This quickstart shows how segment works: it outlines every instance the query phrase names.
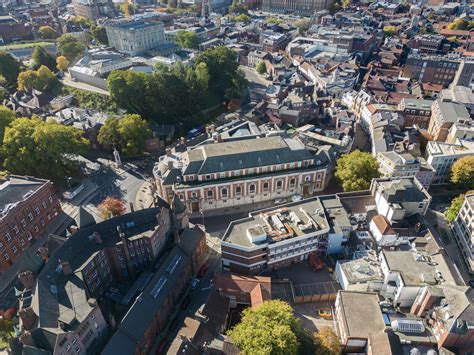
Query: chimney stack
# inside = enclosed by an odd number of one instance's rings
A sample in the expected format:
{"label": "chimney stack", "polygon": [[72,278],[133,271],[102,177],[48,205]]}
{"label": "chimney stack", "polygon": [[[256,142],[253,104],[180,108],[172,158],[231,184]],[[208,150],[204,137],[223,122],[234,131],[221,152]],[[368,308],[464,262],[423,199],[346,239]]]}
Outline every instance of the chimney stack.
{"label": "chimney stack", "polygon": [[166,148],[166,154],[169,158],[172,154],[172,152],[171,148]]}
{"label": "chimney stack", "polygon": [[49,258],[49,249],[45,247],[39,247],[37,253],[44,261],[47,261]]}
{"label": "chimney stack", "polygon": [[96,244],[102,244],[102,240],[100,234],[97,232],[93,232],[93,238]]}
{"label": "chimney stack", "polygon": [[35,284],[35,280],[34,275],[31,271],[24,271],[18,275],[18,277],[22,283],[24,289],[29,289],[33,288]]}
{"label": "chimney stack", "polygon": [[172,168],[173,170],[174,164],[173,160],[168,160],[168,167],[171,171]]}
{"label": "chimney stack", "polygon": [[182,145],[186,145],[187,143],[187,142],[185,137],[181,137],[180,140],[180,141]]}
{"label": "chimney stack", "polygon": [[29,330],[31,330],[37,318],[37,316],[34,311],[31,307],[26,307],[28,308],[21,309],[18,313],[23,325],[24,329]]}
{"label": "chimney stack", "polygon": [[70,263],[68,261],[64,261],[60,263],[62,271],[64,275],[70,275],[72,273],[72,269]]}
{"label": "chimney stack", "polygon": [[133,212],[134,212],[134,207],[133,202],[129,202],[130,211]]}

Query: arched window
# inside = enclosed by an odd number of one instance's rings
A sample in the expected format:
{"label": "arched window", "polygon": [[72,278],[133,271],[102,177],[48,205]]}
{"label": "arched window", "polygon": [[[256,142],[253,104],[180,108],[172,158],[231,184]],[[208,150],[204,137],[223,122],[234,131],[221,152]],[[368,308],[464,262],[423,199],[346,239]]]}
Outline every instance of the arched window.
{"label": "arched window", "polygon": [[228,189],[226,188],[222,188],[221,191],[221,197],[223,198],[227,198],[228,196]]}
{"label": "arched window", "polygon": [[265,191],[265,192],[269,190],[269,186],[268,182],[264,182],[263,187],[263,191]]}
{"label": "arched window", "polygon": [[235,192],[236,196],[240,196],[242,192],[241,186],[237,186],[235,189]]}
{"label": "arched window", "polygon": [[278,190],[281,190],[283,185],[283,183],[280,179],[279,181],[278,179],[277,184],[276,186]]}
{"label": "arched window", "polygon": [[213,199],[213,192],[212,190],[208,190],[207,193],[207,199],[209,200]]}
{"label": "arched window", "polygon": [[294,188],[295,186],[296,181],[295,178],[291,178],[289,184],[290,188]]}
{"label": "arched window", "polygon": [[249,187],[249,191],[252,195],[253,194],[256,192],[256,186],[255,184],[251,184]]}

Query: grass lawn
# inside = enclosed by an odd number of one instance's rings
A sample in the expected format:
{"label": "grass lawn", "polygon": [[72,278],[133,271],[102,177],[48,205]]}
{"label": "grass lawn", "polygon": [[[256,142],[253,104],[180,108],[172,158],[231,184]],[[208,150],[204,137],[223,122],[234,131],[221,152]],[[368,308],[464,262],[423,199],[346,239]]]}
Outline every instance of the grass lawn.
{"label": "grass lawn", "polygon": [[39,42],[33,42],[23,43],[13,44],[2,46],[0,46],[0,50],[9,50],[16,49],[33,47],[38,46],[44,46],[52,44],[54,44],[54,42],[48,42],[43,41]]}

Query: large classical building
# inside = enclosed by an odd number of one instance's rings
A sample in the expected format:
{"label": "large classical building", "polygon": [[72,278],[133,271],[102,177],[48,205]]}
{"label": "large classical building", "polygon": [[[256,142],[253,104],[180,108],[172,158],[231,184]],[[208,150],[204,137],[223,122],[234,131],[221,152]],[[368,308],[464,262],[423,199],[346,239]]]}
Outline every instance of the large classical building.
{"label": "large classical building", "polygon": [[148,22],[140,18],[133,18],[128,20],[123,19],[119,20],[111,20],[105,23],[105,26],[109,43],[113,47],[118,51],[132,56],[139,55],[165,44],[164,28],[162,23],[158,22]]}
{"label": "large classical building", "polygon": [[462,257],[468,267],[469,272],[474,274],[474,193],[471,192],[466,195],[464,202],[456,219],[454,222],[454,226],[453,230],[460,248]]}
{"label": "large classical building", "polygon": [[80,16],[91,19],[96,19],[101,16],[110,16],[114,15],[116,11],[114,4],[111,0],[73,0],[72,3],[74,9],[74,13],[76,16]]}
{"label": "large classical building", "polygon": [[0,272],[6,269],[21,256],[26,249],[33,243],[35,239],[39,238],[49,225],[58,215],[61,211],[61,207],[58,199],[53,191],[53,187],[50,181],[31,177],[11,175],[5,179],[0,179]]}
{"label": "large classical building", "polygon": [[236,139],[243,127],[228,130],[226,135],[238,134],[232,139],[217,138],[189,149],[184,143],[176,147],[174,151],[168,150],[166,155],[160,158],[153,171],[156,181],[158,194],[167,201],[176,193],[192,213],[220,211],[238,206],[269,202],[275,199],[289,198],[294,195],[309,196],[324,189],[329,179],[330,168],[337,153],[328,146],[321,146],[313,155],[297,138],[288,138],[278,135]]}
{"label": "large classical building", "polygon": [[330,2],[326,0],[262,0],[262,10],[265,11],[279,13],[292,13],[300,15],[311,16],[316,11],[325,10],[329,8]]}

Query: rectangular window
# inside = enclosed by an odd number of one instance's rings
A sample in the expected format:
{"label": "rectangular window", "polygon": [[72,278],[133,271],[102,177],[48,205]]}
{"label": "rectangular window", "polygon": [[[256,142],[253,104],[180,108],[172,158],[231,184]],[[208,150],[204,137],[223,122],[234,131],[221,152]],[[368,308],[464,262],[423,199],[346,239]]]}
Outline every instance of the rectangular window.
{"label": "rectangular window", "polygon": [[52,196],[49,196],[48,199],[50,203],[53,203],[53,199]]}
{"label": "rectangular window", "polygon": [[11,237],[9,233],[6,233],[5,236],[6,240],[9,241],[11,240]]}
{"label": "rectangular window", "polygon": [[25,227],[26,227],[26,222],[23,218],[21,221],[22,226]]}
{"label": "rectangular window", "polygon": [[9,260],[9,256],[6,252],[4,255],[4,259],[7,260]]}
{"label": "rectangular window", "polygon": [[15,254],[17,251],[17,250],[16,246],[12,246],[12,250]]}
{"label": "rectangular window", "polygon": [[36,214],[39,215],[40,214],[40,210],[37,206],[35,209]]}
{"label": "rectangular window", "polygon": [[19,230],[17,226],[16,225],[13,227],[13,232],[14,230],[15,234],[19,234]]}
{"label": "rectangular window", "polygon": [[43,200],[42,205],[45,210],[47,207],[47,205],[45,201],[44,202]]}
{"label": "rectangular window", "polygon": [[33,216],[32,213],[28,213],[28,217],[31,222],[33,220]]}

